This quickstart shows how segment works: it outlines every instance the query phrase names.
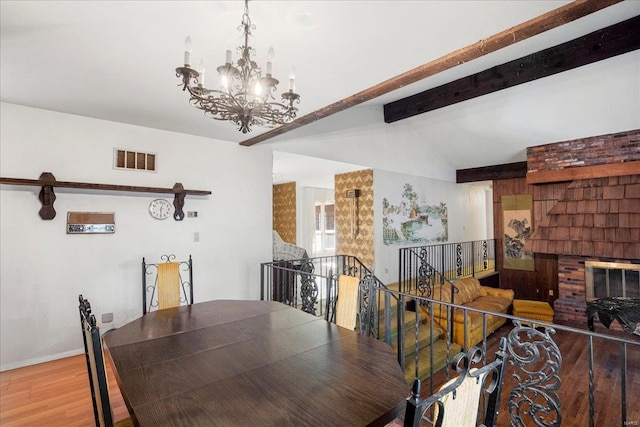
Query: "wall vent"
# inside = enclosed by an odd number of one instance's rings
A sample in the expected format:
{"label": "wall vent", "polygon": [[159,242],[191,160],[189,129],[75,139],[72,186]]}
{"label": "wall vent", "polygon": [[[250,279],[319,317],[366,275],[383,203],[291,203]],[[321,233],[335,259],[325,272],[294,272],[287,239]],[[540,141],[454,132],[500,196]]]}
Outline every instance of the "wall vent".
{"label": "wall vent", "polygon": [[155,153],[148,153],[138,152],[115,148],[114,151],[114,168],[118,169],[122,169],[146,171],[156,171],[157,158]]}

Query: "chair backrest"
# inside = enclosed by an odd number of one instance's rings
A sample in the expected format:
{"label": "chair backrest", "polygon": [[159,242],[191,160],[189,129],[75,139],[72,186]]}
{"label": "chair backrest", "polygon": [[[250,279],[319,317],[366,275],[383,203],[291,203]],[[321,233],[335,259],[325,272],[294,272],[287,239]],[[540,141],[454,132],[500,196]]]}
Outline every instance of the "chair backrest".
{"label": "chair backrest", "polygon": [[[476,426],[478,414],[482,399],[483,392],[489,394],[483,411],[484,419],[482,426],[494,427],[496,423],[505,371],[507,355],[506,349],[507,343],[506,338],[502,337],[500,343],[500,347],[493,362],[479,368],[470,368],[471,363],[476,363],[482,360],[482,351],[476,347],[471,348],[467,353],[460,353],[454,357],[452,364],[460,375],[444,384],[437,393],[425,399],[420,400],[420,379],[415,380],[411,396],[407,401],[404,424],[405,427],[419,427],[424,416],[429,409],[433,407],[434,426],[442,427]],[[487,386],[484,381],[490,373],[491,381]]]}
{"label": "chair backrest", "polygon": [[153,310],[177,307],[184,304],[191,305],[193,302],[193,280],[192,259],[190,254],[188,261],[175,261],[175,255],[162,255],[163,262],[157,263],[147,263],[144,257],[142,261],[142,280],[143,314]]}
{"label": "chair backrest", "polygon": [[86,360],[89,377],[96,426],[101,427],[112,427],[114,424],[109,397],[107,377],[105,368],[104,357],[100,333],[95,317],[91,312],[90,302],[79,295],[79,308]]}
{"label": "chair backrest", "polygon": [[341,275],[338,279],[338,288],[335,309],[335,323],[340,326],[353,330],[356,328],[356,323],[358,310],[359,284],[361,280],[357,277],[345,275]]}
{"label": "chair backrest", "polygon": [[[483,386],[486,372],[475,377],[470,375],[478,371],[474,368],[469,371],[469,376],[464,376],[464,380],[454,389],[445,394],[440,400],[441,404],[436,405],[434,416],[436,420],[442,418],[442,426],[475,426],[477,421],[481,390]],[[443,390],[454,383],[457,379],[452,379],[440,388]],[[444,412],[439,409],[444,407]]]}

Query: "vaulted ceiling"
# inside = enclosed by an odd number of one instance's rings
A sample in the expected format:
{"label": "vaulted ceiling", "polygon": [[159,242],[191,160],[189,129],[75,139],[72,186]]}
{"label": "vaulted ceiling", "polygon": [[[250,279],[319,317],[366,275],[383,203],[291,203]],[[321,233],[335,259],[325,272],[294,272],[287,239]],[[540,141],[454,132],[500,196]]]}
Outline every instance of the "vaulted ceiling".
{"label": "vaulted ceiling", "polygon": [[[78,115],[196,135],[237,143],[262,135],[267,130],[255,128],[249,136],[238,133],[233,125],[205,118],[201,111],[192,108],[175,75],[175,68],[182,65],[183,43],[187,34],[192,38],[194,63],[202,57],[209,71],[224,61],[224,51],[240,44],[238,27],[244,6],[240,1],[200,2],[196,1],[1,1],[0,6],[0,93],[2,101]],[[417,68],[486,39],[562,7],[599,3],[606,0],[549,1],[284,1],[256,0],[249,3],[251,19],[256,26],[250,44],[256,48],[258,63],[264,64],[269,46],[275,47],[274,76],[285,82],[291,65],[297,68],[297,90],[302,95],[299,117],[308,116],[364,92]],[[516,143],[518,152],[537,141],[550,142],[576,137],[577,128],[591,135],[626,130],[619,127],[640,127],[640,54],[636,51],[571,71],[571,77],[544,83],[559,98],[551,99],[531,83],[407,119],[401,123],[426,139],[446,139],[447,145],[439,148],[441,156],[458,169],[505,162],[505,157],[496,156],[494,148]],[[605,1],[613,4],[581,18],[501,48],[411,83],[403,81],[393,90],[379,92],[351,109],[363,108],[377,113],[358,116],[383,123],[382,105],[556,45],[639,15],[640,1]],[[336,130],[337,120],[326,117],[310,125],[303,133],[300,129],[262,143],[268,144]],[[487,148],[479,152],[468,148],[484,142]],[[616,110],[604,106],[616,102]]]}

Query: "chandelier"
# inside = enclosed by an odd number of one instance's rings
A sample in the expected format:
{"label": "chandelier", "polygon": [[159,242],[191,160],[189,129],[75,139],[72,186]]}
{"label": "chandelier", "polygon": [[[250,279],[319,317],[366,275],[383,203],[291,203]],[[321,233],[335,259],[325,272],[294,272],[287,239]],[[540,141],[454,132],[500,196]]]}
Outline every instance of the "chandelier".
{"label": "chandelier", "polygon": [[296,118],[297,108],[293,105],[300,102],[300,96],[295,93],[295,71],[292,67],[289,77],[289,89],[281,94],[281,102],[276,102],[274,95],[279,81],[272,76],[273,47],[268,50],[266,75],[262,77],[262,71],[251,58],[255,51],[248,43],[248,39],[255,27],[251,22],[249,15],[248,0],[245,0],[245,7],[241,23],[238,30],[243,32],[244,44],[237,49],[240,56],[236,62],[232,62],[232,51],[227,49],[225,64],[218,67],[219,89],[211,89],[204,87],[204,64],[201,59],[198,71],[192,69],[190,63],[192,46],[190,36],[185,39],[184,66],[176,69],[176,76],[181,78],[183,89],[189,92],[191,105],[204,111],[205,115],[216,120],[230,121],[239,126],[238,130],[244,133],[250,132],[253,125],[265,127],[279,126]]}

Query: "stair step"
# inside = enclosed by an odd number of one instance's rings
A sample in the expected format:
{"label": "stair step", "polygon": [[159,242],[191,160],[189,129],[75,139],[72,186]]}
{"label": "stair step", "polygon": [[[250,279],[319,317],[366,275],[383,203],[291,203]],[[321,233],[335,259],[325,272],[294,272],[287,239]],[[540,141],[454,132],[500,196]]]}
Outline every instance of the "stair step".
{"label": "stair step", "polygon": [[[378,302],[378,317],[383,318],[385,310],[384,294],[383,293]],[[399,300],[395,297],[391,295],[390,302],[390,309],[394,315],[397,311],[397,307]],[[406,311],[414,311],[415,303],[413,300],[405,301],[405,305]],[[426,313],[426,312],[422,307],[421,310]]]}
{"label": "stair step", "polygon": [[[404,326],[405,330],[409,330],[414,331],[416,319],[416,313],[409,311],[405,311],[404,320]],[[397,311],[392,309],[390,319],[390,329],[392,338],[397,335]],[[379,316],[379,336],[384,340],[385,334],[384,315]],[[422,328],[426,318],[424,314],[420,313],[418,317],[418,321]]]}
{"label": "stair step", "polygon": [[[446,340],[439,340],[432,344],[434,354],[433,369],[433,373],[436,373],[446,366],[447,362],[447,344]],[[427,347],[419,351],[418,360],[418,377],[423,380],[431,375],[430,364],[430,347]],[[411,355],[405,359],[405,378],[408,384],[412,384],[415,378],[415,355]],[[461,347],[457,344],[453,342],[449,344],[449,354],[451,360],[460,351]]]}
{"label": "stair step", "polygon": [[[381,316],[384,312],[385,308],[384,293],[381,293],[380,298],[378,302],[378,311]],[[396,311],[398,300],[393,294],[390,298],[390,306],[393,311]]]}
{"label": "stair step", "polygon": [[[434,323],[433,330],[433,337],[431,333],[431,329],[428,324],[420,324],[418,335],[418,348],[422,351],[421,349],[425,349],[432,343],[439,340],[445,336],[445,331],[438,325]],[[411,327],[405,330],[405,341],[404,345],[405,357],[415,353],[415,329],[412,322]],[[397,355],[397,338],[394,338],[391,343],[391,346]],[[397,337],[396,333],[393,337]]]}
{"label": "stair step", "polygon": [[[385,304],[384,298],[385,300],[385,292],[379,292],[378,310],[381,316],[385,308],[384,304]],[[393,310],[396,310],[397,305],[398,301],[398,296],[391,293],[390,300],[390,305]],[[399,292],[399,285],[397,282],[386,286],[387,289],[395,292]],[[411,299],[408,297],[406,297],[406,301],[409,301]]]}

